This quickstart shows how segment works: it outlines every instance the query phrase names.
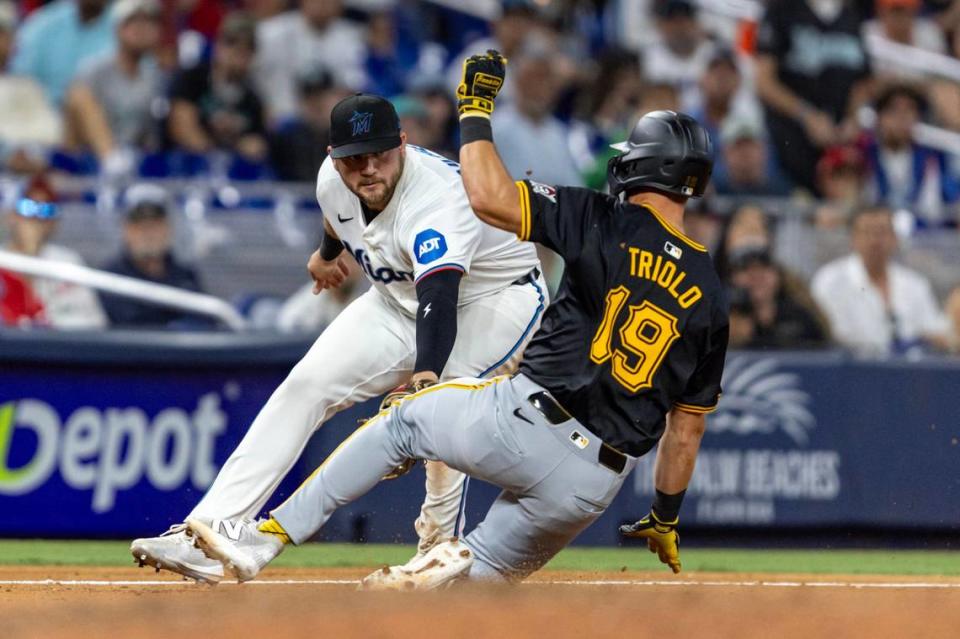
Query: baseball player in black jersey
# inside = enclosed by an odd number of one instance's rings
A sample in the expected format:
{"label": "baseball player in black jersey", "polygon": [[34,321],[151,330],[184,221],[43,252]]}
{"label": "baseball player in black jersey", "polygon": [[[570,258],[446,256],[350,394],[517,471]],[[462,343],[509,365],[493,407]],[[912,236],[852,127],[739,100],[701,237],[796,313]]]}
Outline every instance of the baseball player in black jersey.
{"label": "baseball player in black jersey", "polygon": [[[481,580],[517,580],[540,568],[605,511],[642,455],[659,442],[655,471],[656,496],[649,514],[620,532],[643,539],[675,573],[680,571],[677,528],[681,501],[692,474],[707,414],[717,406],[729,326],[721,287],[706,249],[682,233],[685,200],[702,195],[712,170],[710,137],[691,117],[664,110],[642,116],[609,165],[610,194],[511,179],[494,148],[489,116],[505,76],[505,60],[495,51],[465,60],[463,81],[458,89],[462,142],[460,154],[462,177],[472,208],[483,221],[549,247],[561,255],[566,265],[560,291],[527,349],[518,375],[487,380],[462,378],[417,392],[371,419],[323,463],[296,508],[287,504],[272,512],[272,527],[294,544],[309,538],[324,524],[336,507],[360,497],[407,457],[437,460],[503,488],[484,520],[466,538],[437,545],[417,566],[379,570],[363,581],[370,588],[432,588],[462,577]],[[262,532],[253,528],[236,543],[200,525],[196,531],[206,552],[236,571],[254,575],[271,557]]]}

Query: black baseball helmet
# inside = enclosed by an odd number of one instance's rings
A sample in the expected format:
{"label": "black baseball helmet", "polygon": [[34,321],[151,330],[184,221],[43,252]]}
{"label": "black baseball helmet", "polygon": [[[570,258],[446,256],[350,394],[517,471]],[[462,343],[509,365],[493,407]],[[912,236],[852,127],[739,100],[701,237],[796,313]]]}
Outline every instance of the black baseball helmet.
{"label": "black baseball helmet", "polygon": [[627,141],[610,146],[622,153],[610,159],[608,166],[608,181],[611,194],[618,195],[622,192],[638,189],[654,190],[686,197],[700,197],[704,192],[711,176],[713,165],[713,152],[711,140],[705,128],[689,115],[666,110],[649,112],[639,119]]}

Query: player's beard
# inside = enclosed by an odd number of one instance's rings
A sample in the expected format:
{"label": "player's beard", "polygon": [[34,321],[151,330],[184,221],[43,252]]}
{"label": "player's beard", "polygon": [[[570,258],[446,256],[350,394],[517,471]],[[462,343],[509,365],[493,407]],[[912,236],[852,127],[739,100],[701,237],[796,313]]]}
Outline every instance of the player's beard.
{"label": "player's beard", "polygon": [[[391,200],[403,171],[404,162],[401,162],[397,171],[391,178],[377,180],[366,184],[362,179],[359,185],[353,191],[364,204],[368,208],[375,211],[381,211],[388,205]],[[374,186],[377,188],[371,189],[364,189],[363,186]]]}

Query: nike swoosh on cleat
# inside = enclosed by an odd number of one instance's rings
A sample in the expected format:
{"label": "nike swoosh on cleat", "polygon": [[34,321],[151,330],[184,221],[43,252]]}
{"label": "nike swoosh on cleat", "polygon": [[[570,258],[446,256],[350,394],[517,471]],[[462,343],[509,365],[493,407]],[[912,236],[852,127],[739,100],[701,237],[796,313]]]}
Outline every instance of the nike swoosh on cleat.
{"label": "nike swoosh on cleat", "polygon": [[513,412],[513,413],[517,418],[522,420],[528,423],[532,424],[534,423],[523,415],[520,408],[516,408]]}

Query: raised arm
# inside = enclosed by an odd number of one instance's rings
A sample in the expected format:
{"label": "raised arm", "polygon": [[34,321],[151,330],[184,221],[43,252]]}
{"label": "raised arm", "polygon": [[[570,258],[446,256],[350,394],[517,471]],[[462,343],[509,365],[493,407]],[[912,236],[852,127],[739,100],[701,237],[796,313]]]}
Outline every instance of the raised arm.
{"label": "raised arm", "polygon": [[462,178],[472,209],[482,221],[498,228],[518,234],[521,229],[521,191],[507,170],[499,156],[493,143],[490,116],[494,107],[494,100],[504,81],[506,60],[497,51],[489,50],[486,54],[473,56],[464,61],[462,81],[457,90],[461,135],[460,161]]}

